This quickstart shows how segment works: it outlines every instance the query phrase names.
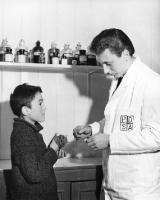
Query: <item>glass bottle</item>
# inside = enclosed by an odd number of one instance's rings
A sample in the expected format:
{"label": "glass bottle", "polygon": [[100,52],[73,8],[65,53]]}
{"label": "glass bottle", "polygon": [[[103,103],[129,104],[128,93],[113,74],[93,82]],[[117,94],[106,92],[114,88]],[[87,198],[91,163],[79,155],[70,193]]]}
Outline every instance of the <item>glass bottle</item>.
{"label": "glass bottle", "polygon": [[2,40],[0,48],[0,62],[4,62],[5,60],[5,54],[7,49],[11,47],[8,45],[8,43],[7,38],[6,38]]}
{"label": "glass bottle", "polygon": [[80,52],[79,59],[79,65],[87,65],[87,59],[86,50],[82,50],[82,49],[78,51]]}
{"label": "glass bottle", "polygon": [[3,40],[2,40],[0,48],[0,62],[4,62],[5,60],[5,50],[3,46]]}
{"label": "glass bottle", "polygon": [[13,57],[12,50],[9,46],[6,50],[5,57],[5,62],[13,62]]}
{"label": "glass bottle", "polygon": [[33,57],[32,50],[29,50],[28,57],[28,63],[33,63]]}
{"label": "glass bottle", "polygon": [[88,46],[87,51],[86,55],[87,53],[87,64],[89,65],[96,66],[97,64],[96,55],[90,52],[90,46]]}
{"label": "glass bottle", "polygon": [[38,63],[46,64],[45,63],[45,53],[41,52],[39,56],[39,60]]}
{"label": "glass bottle", "polygon": [[68,44],[66,44],[65,43],[64,48],[61,52],[61,64],[63,64],[66,65],[64,64],[71,65],[72,65],[73,55],[73,50],[68,47],[71,45]]}
{"label": "glass bottle", "polygon": [[26,61],[25,49],[19,49],[18,54],[18,63],[25,63]]}
{"label": "glass bottle", "polygon": [[44,50],[43,47],[40,46],[40,42],[39,39],[36,43],[36,45],[33,49],[32,51],[33,53],[33,62],[35,63],[39,63],[40,52],[41,53],[43,53]]}
{"label": "glass bottle", "polygon": [[82,48],[81,47],[80,41],[75,48],[75,51],[73,53],[73,62],[72,63],[76,65],[76,64],[79,65],[79,58],[80,52],[78,51]]}
{"label": "glass bottle", "polygon": [[51,45],[51,49],[48,50],[48,63],[51,64],[59,64],[59,57],[60,51],[57,47],[56,49],[57,45],[55,42],[52,42]]}
{"label": "glass bottle", "polygon": [[[26,62],[24,63],[28,62],[28,47],[25,46],[25,42],[24,39],[21,39],[19,43],[19,45],[15,50],[15,62],[18,62],[18,56],[20,52],[23,52],[18,50],[20,50],[20,49],[24,50],[23,53],[24,53],[23,56],[24,54],[23,58],[23,62]],[[21,58],[20,61],[21,63]],[[25,61],[24,59],[25,57]]]}

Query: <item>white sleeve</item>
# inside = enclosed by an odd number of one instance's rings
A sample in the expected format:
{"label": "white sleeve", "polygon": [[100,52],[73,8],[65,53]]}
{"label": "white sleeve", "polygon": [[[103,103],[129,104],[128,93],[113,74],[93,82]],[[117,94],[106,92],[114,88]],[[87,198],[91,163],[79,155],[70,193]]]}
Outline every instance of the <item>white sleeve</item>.
{"label": "white sleeve", "polygon": [[98,122],[95,122],[91,124],[88,125],[91,126],[92,130],[92,134],[98,133],[99,132],[103,132],[103,131],[105,124],[105,118],[104,118]]}
{"label": "white sleeve", "polygon": [[153,151],[160,150],[160,78],[155,78],[155,79],[149,82],[146,87],[144,95],[144,99],[141,112],[141,126],[139,130],[133,131],[127,132],[129,131],[124,131],[120,133],[118,132],[112,132],[110,136],[110,142],[111,152],[114,153],[134,153],[149,152]]}

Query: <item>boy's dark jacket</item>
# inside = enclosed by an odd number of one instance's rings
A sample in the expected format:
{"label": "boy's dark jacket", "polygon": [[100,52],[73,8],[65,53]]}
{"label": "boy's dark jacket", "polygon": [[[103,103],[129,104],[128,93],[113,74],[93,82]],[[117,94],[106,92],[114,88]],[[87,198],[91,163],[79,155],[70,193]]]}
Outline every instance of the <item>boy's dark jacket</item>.
{"label": "boy's dark jacket", "polygon": [[12,199],[15,200],[58,200],[57,189],[57,185],[56,178],[54,172],[53,166],[57,160],[57,155],[55,151],[50,148],[46,148],[43,138],[39,131],[43,129],[41,125],[38,122],[35,126],[24,120],[15,117],[13,125],[13,130],[11,134],[11,150],[12,172]]}

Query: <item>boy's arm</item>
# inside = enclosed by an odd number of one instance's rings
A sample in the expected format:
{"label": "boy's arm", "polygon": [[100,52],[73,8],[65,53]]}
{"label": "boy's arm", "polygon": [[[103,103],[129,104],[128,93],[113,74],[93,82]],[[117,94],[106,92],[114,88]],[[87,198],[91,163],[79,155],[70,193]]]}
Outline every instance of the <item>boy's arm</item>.
{"label": "boy's arm", "polygon": [[[19,167],[27,180],[30,182],[40,182],[51,175],[51,170],[53,170],[53,166],[56,162],[58,158],[56,152],[51,148],[46,148],[46,146],[43,140],[43,138],[37,138],[41,141],[38,144],[36,140],[35,142],[35,137],[33,137],[33,133],[29,134],[18,137],[17,142],[15,139],[14,143],[19,145],[18,146],[18,150],[15,155],[13,153],[12,157],[15,163],[19,165]],[[36,146],[38,145],[41,147],[37,150],[42,151],[38,155],[36,151],[35,153],[35,146]]]}

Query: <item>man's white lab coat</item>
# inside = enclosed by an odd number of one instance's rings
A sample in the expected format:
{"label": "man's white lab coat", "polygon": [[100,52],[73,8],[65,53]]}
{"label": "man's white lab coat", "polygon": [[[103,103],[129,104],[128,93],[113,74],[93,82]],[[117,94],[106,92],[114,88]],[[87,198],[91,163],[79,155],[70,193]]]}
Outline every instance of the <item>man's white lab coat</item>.
{"label": "man's white lab coat", "polygon": [[91,123],[93,134],[99,132],[103,132],[110,135],[110,146],[106,149],[102,151],[102,159],[104,178],[105,199],[108,200],[160,200],[160,76],[140,61],[141,60],[137,57],[125,75],[118,89],[114,92],[116,85],[116,81],[111,85],[110,94],[110,98],[107,104],[104,113],[106,117],[99,122]]}

